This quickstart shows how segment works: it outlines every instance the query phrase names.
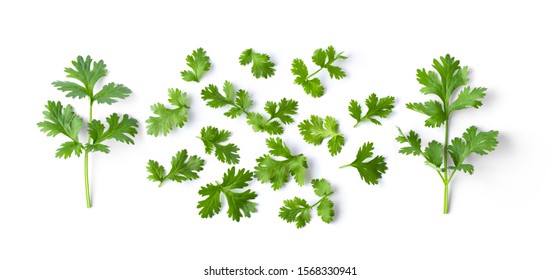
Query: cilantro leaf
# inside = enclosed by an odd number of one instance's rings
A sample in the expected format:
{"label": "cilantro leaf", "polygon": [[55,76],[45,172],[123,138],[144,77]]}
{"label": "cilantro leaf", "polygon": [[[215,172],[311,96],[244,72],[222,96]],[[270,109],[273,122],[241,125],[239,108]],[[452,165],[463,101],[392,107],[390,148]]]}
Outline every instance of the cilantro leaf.
{"label": "cilantro leaf", "polygon": [[481,99],[485,97],[486,93],[485,94],[486,88],[478,87],[471,89],[469,85],[460,92],[456,99],[450,106],[450,111],[460,110],[472,107],[473,108],[479,108],[482,104]]}
{"label": "cilantro leaf", "polygon": [[218,128],[209,126],[202,128],[200,137],[197,138],[201,139],[205,147],[205,152],[210,155],[213,151],[218,160],[225,163],[231,164],[235,164],[239,163],[239,157],[238,153],[239,149],[236,144],[230,143],[225,145],[221,144],[229,139],[231,132],[226,130],[219,130]]}
{"label": "cilantro leaf", "polygon": [[101,104],[105,103],[110,105],[117,102],[117,98],[124,99],[128,97],[132,92],[130,89],[121,84],[109,83],[102,88],[98,93],[93,96],[93,100]]}
{"label": "cilantro leaf", "polygon": [[284,205],[280,209],[279,216],[284,220],[289,223],[295,222],[297,228],[301,228],[307,225],[311,219],[311,212],[313,208],[317,207],[317,215],[326,223],[331,223],[335,214],[334,208],[334,204],[328,197],[333,194],[330,183],[324,179],[314,179],[312,182],[312,186],[316,195],[321,198],[313,205],[308,204],[306,200],[296,197],[284,201]]}
{"label": "cilantro leaf", "polygon": [[[64,92],[68,92],[67,97],[78,98],[93,97],[93,92],[95,85],[102,77],[106,76],[107,72],[106,66],[103,60],[94,62],[90,56],[86,56],[85,60],[82,56],[78,56],[76,60],[71,62],[74,68],[68,67],[63,70],[67,73],[67,77],[75,79],[81,82],[84,86],[81,86],[71,82],[66,82],[58,81],[51,83],[58,89]],[[94,66],[92,68],[92,61]]]}
{"label": "cilantro leaf", "polygon": [[269,118],[265,118],[262,114],[253,112],[247,113],[247,123],[252,126],[253,130],[256,132],[265,132],[271,135],[278,135],[283,134],[284,130],[282,124],[290,124],[294,122],[293,115],[297,114],[298,106],[298,102],[292,99],[283,98],[278,102],[266,101],[264,110],[269,114]]}
{"label": "cilantro leaf", "polygon": [[302,121],[298,126],[301,134],[306,142],[316,146],[321,144],[325,138],[331,138],[328,142],[328,146],[331,157],[339,153],[345,143],[344,135],[339,132],[339,124],[335,118],[328,116],[324,119],[313,114],[310,119]]}
{"label": "cilantro leaf", "polygon": [[74,111],[70,104],[65,107],[59,102],[49,101],[45,106],[47,110],[43,112],[45,120],[37,124],[39,128],[49,136],[53,137],[59,134],[63,134],[75,142],[79,142],[78,135],[83,125],[83,121]]}
{"label": "cilantro leaf", "polygon": [[392,111],[394,107],[395,98],[391,96],[384,97],[379,99],[376,94],[372,93],[368,97],[365,102],[366,106],[368,109],[364,116],[362,116],[362,108],[360,104],[355,100],[351,100],[348,109],[352,118],[353,118],[357,121],[354,127],[356,127],[362,122],[368,120],[377,125],[381,125],[381,122],[375,117],[382,118],[386,118]]}
{"label": "cilantro leaf", "polygon": [[269,56],[266,54],[254,52],[252,48],[250,48],[243,51],[239,58],[240,65],[246,65],[250,63],[253,63],[251,70],[253,74],[256,78],[267,78],[272,76],[276,73],[274,68],[275,64],[271,61]]}
{"label": "cilantro leaf", "polygon": [[434,141],[429,142],[427,147],[425,148],[424,155],[426,160],[426,164],[431,167],[439,171],[442,171],[441,167],[443,163],[443,145],[440,143],[434,140]]}
{"label": "cilantro leaf", "polygon": [[408,136],[404,134],[400,128],[398,128],[399,134],[399,136],[395,139],[400,143],[405,143],[409,145],[409,146],[402,147],[399,151],[399,153],[409,155],[411,154],[416,156],[422,154],[421,141],[418,134],[415,132],[411,130],[408,135]]}
{"label": "cilantro leaf", "polygon": [[176,153],[176,155],[172,157],[171,164],[171,170],[166,174],[164,167],[160,165],[157,161],[151,160],[148,161],[147,170],[149,174],[148,178],[150,181],[159,182],[158,187],[161,187],[165,181],[170,180],[177,182],[190,181],[199,178],[198,173],[203,170],[204,160],[195,155],[189,156],[187,150],[184,149]]}
{"label": "cilantro leaf", "polygon": [[192,52],[192,54],[187,56],[186,60],[187,66],[191,68],[191,70],[185,70],[181,72],[183,79],[188,82],[199,82],[205,73],[209,71],[211,67],[210,58],[206,55],[206,51],[202,48],[198,48]]}
{"label": "cilantro leaf", "polygon": [[131,118],[126,114],[122,116],[122,121],[116,113],[114,113],[105,119],[109,126],[105,131],[105,126],[98,120],[93,120],[88,126],[88,132],[93,143],[85,145],[88,151],[103,151],[108,154],[109,150],[105,145],[105,149],[99,150],[99,146],[97,149],[91,146],[101,143],[106,140],[111,139],[128,144],[134,144],[133,138],[137,133],[138,122],[135,119]]}
{"label": "cilantro leaf", "polygon": [[[379,179],[380,179],[387,169],[385,158],[382,156],[377,156],[372,158],[374,148],[372,142],[365,142],[362,146],[358,151],[355,160],[351,163],[347,165],[341,166],[341,168],[351,166],[357,169],[359,173],[362,180],[369,184],[373,185],[378,184]],[[365,161],[369,159],[369,161]]]}
{"label": "cilantro leaf", "polygon": [[176,108],[170,109],[161,103],[157,103],[151,106],[151,110],[157,116],[150,116],[146,122],[147,124],[147,134],[157,136],[161,134],[165,136],[172,130],[177,127],[182,128],[188,120],[187,115],[189,107],[187,104],[188,102],[187,94],[179,89],[175,89],[169,88],[168,93],[169,97],[168,102]]}
{"label": "cilantro leaf", "polygon": [[253,180],[253,173],[244,169],[240,169],[237,173],[235,167],[231,167],[223,176],[221,183],[209,184],[199,190],[199,194],[206,198],[198,202],[199,213],[202,218],[210,218],[219,213],[222,203],[221,198],[222,194],[226,199],[228,206],[227,216],[235,221],[239,222],[241,217],[250,217],[252,213],[256,213],[256,203],[252,201],[257,197],[256,193],[248,189],[242,191],[243,188],[247,187],[249,182]]}
{"label": "cilantro leaf", "polygon": [[447,116],[445,112],[441,103],[437,101],[431,100],[424,103],[406,103],[407,108],[424,114],[430,117],[424,122],[427,127],[439,127],[445,123]]}
{"label": "cilantro leaf", "polygon": [[231,106],[231,108],[223,114],[231,118],[236,118],[244,113],[248,115],[248,109],[252,106],[253,102],[248,93],[244,90],[240,89],[236,92],[231,82],[225,81],[223,88],[224,94],[220,93],[216,85],[211,84],[202,90],[201,94],[203,100],[207,102],[206,105],[213,108],[219,108],[227,106]]}
{"label": "cilantro leaf", "polygon": [[301,228],[305,226],[310,222],[311,218],[311,205],[308,204],[307,201],[298,197],[292,199],[288,199],[283,202],[285,204],[280,209],[279,217],[280,217],[284,220],[289,223],[295,222],[297,228]]}
{"label": "cilantro leaf", "polygon": [[324,95],[325,88],[323,87],[319,78],[311,78],[323,69],[327,69],[330,77],[338,80],[346,77],[346,74],[341,67],[333,65],[334,62],[340,59],[347,59],[347,57],[342,55],[342,52],[337,54],[335,50],[331,45],[325,49],[318,49],[314,51],[312,58],[313,63],[321,68],[310,74],[308,68],[300,58],[293,59],[291,72],[296,76],[294,83],[302,86],[305,92],[315,98],[320,97]]}
{"label": "cilantro leaf", "polygon": [[[293,176],[297,184],[301,186],[304,184],[305,178],[305,173],[308,166],[307,163],[307,158],[302,154],[296,155],[294,156],[284,142],[279,138],[268,138],[266,141],[270,154],[266,154],[257,159],[257,165],[255,168],[255,175],[257,179],[263,183],[267,182],[272,183],[271,187],[275,190],[277,190],[284,186],[288,181],[290,175]],[[272,156],[285,158],[283,160],[275,160]]]}
{"label": "cilantro leaf", "polygon": [[498,143],[497,139],[498,131],[478,132],[477,127],[471,126],[463,133],[462,138],[457,137],[451,140],[451,144],[449,147],[449,152],[455,166],[454,169],[466,172],[472,174],[474,170],[473,166],[469,164],[463,164],[470,154],[474,153],[480,155],[485,155],[494,150]]}
{"label": "cilantro leaf", "polygon": [[427,94],[436,94],[444,103],[448,103],[453,93],[457,88],[466,84],[469,79],[467,78],[468,72],[468,67],[460,67],[459,64],[461,62],[448,54],[444,57],[440,57],[440,60],[434,59],[433,62],[433,66],[437,73],[433,71],[426,71],[425,69],[417,70],[417,81],[424,86],[421,90],[422,93]]}

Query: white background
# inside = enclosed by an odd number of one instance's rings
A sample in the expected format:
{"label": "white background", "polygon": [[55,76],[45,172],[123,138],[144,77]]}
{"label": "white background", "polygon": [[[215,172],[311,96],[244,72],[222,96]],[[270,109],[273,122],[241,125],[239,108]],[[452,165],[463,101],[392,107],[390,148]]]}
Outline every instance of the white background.
{"label": "white background", "polygon": [[[557,177],[558,94],[557,81],[559,76],[558,9],[547,1],[494,1],[392,1],[388,4],[347,1],[216,1],[139,3],[107,1],[20,1],[0,4],[1,149],[0,210],[0,279],[250,279],[259,277],[210,277],[201,275],[207,266],[255,267],[296,269],[300,266],[357,266],[358,276],[331,278],[342,279],[560,279],[559,188]],[[314,147],[305,143],[292,124],[283,137],[294,152],[307,154],[310,168],[306,186],[298,187],[293,181],[276,193],[268,185],[255,181],[250,185],[258,194],[258,212],[237,224],[226,217],[225,209],[213,219],[202,219],[197,215],[198,188],[219,179],[228,167],[205,153],[196,136],[204,125],[212,125],[233,131],[232,141],[241,147],[241,167],[254,168],[256,158],[266,152],[265,134],[254,134],[242,119],[231,120],[202,103],[199,91],[211,82],[221,87],[225,79],[250,92],[256,103],[254,109],[261,111],[265,101],[289,97],[301,102],[297,123],[313,114],[337,117],[348,142],[339,156],[331,158],[325,145]],[[442,130],[423,127],[423,116],[404,108],[407,102],[426,101],[415,78],[415,70],[430,66],[433,58],[450,53],[471,69],[471,85],[489,88],[482,109],[460,111],[452,117],[451,136],[459,136],[467,126],[500,130],[498,150],[485,157],[474,156],[475,175],[458,174],[452,183],[451,214],[442,215],[442,185],[437,175],[419,159],[398,154],[399,145],[395,142],[396,126],[419,131],[425,141],[443,138]],[[111,106],[95,106],[94,118],[103,118],[113,112],[128,113],[143,123],[134,146],[111,142],[111,154],[95,154],[91,160],[92,209],[85,209],[81,158],[57,159],[53,156],[63,137],[47,137],[36,128],[47,100],[60,100],[86,115],[86,101],[67,99],[49,83],[65,79],[64,70],[79,54],[105,60],[110,73],[104,82],[123,83],[134,91],[130,98]],[[339,82],[321,74],[327,91],[319,100],[307,96],[293,81],[289,65],[296,56],[308,63],[314,49],[333,45],[350,57],[341,64],[349,76]],[[309,180],[323,177],[332,182],[337,213],[334,224],[326,225],[315,216],[307,227],[299,230],[276,216],[283,200],[295,196],[315,200]],[[189,124],[165,137],[147,136],[144,126],[151,104],[165,101],[168,87],[179,87],[190,95]],[[199,180],[181,184],[170,182],[158,189],[157,184],[146,180],[145,163],[154,158],[169,168],[170,157],[184,147],[208,161]],[[364,100],[371,92],[397,97],[396,111],[381,126],[365,123],[356,128],[346,109],[350,99]],[[355,170],[337,168],[352,161],[359,146],[366,141],[374,141],[377,153],[387,157],[389,169],[377,187],[364,184]],[[248,67],[241,67],[236,60],[243,49],[250,47],[269,54],[277,64],[277,74],[268,80],[252,78]],[[206,48],[213,67],[200,84],[182,82],[179,72],[186,68],[184,57],[197,47]],[[286,277],[261,277],[265,279],[326,279],[293,275]]]}

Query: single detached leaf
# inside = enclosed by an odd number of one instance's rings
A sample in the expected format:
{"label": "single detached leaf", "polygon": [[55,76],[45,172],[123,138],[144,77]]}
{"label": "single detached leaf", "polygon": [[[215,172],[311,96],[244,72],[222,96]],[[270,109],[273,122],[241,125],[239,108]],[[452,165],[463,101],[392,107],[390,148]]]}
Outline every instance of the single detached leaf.
{"label": "single detached leaf", "polygon": [[217,182],[213,184],[208,184],[199,190],[200,195],[207,198],[200,200],[197,207],[202,218],[210,218],[219,213],[222,203],[221,198],[222,194],[226,199],[228,206],[228,217],[235,221],[239,222],[241,217],[250,217],[252,213],[256,213],[256,204],[253,200],[257,197],[256,193],[248,189],[243,190],[253,178],[253,173],[242,168],[237,173],[235,167],[232,167],[224,174],[221,183]]}
{"label": "single detached leaf", "polygon": [[319,201],[312,205],[309,205],[306,200],[297,197],[284,201],[284,205],[280,210],[279,216],[289,223],[295,222],[297,228],[305,227],[304,226],[311,221],[311,210],[315,207],[317,207],[317,215],[326,223],[331,223],[335,214],[334,207],[334,203],[327,197],[333,194],[330,184],[324,179],[312,179],[312,185],[316,195],[320,197]]}
{"label": "single detached leaf", "polygon": [[191,55],[188,55],[186,59],[187,65],[192,70],[185,70],[181,72],[183,79],[188,82],[200,82],[200,80],[205,73],[209,71],[211,67],[210,58],[206,55],[206,51],[202,48],[197,48],[199,49],[194,50]]}
{"label": "single detached leaf", "polygon": [[253,101],[245,90],[240,89],[236,92],[231,82],[225,81],[223,88],[224,94],[220,93],[216,85],[211,84],[202,90],[201,94],[204,101],[206,101],[206,105],[213,108],[219,108],[227,106],[231,106],[231,108],[223,114],[231,118],[235,118],[239,116],[244,113],[247,114],[249,109],[252,105]]}
{"label": "single detached leaf", "polygon": [[157,103],[151,106],[151,109],[155,116],[150,116],[146,122],[147,124],[147,134],[157,136],[161,134],[165,136],[172,130],[177,127],[182,128],[188,120],[187,114],[189,108],[188,104],[187,94],[178,89],[169,88],[168,93],[169,97],[168,102],[175,108],[167,108],[163,103]]}
{"label": "single detached leaf", "polygon": [[345,143],[344,135],[339,132],[339,126],[337,121],[335,118],[328,116],[324,119],[313,114],[310,119],[302,121],[298,126],[301,134],[306,142],[316,146],[321,144],[325,138],[330,138],[328,145],[329,151],[332,157],[333,156],[339,153]]}
{"label": "single detached leaf", "polygon": [[158,187],[161,187],[165,181],[170,180],[177,182],[190,181],[199,178],[198,173],[203,170],[204,160],[195,155],[189,156],[187,150],[184,149],[176,153],[176,155],[172,157],[171,164],[171,169],[167,175],[164,168],[157,161],[151,160],[148,161],[147,170],[149,174],[148,180],[160,183]]}
{"label": "single detached leaf", "polygon": [[213,150],[217,159],[222,162],[230,164],[235,164],[239,163],[239,157],[238,153],[239,149],[236,144],[231,143],[223,145],[222,143],[228,140],[231,134],[228,130],[219,130],[218,128],[210,126],[206,127],[202,128],[200,137],[205,147],[205,151],[207,154],[211,154]]}
{"label": "single detached leaf", "polygon": [[290,124],[294,122],[293,115],[297,114],[298,102],[294,100],[283,98],[279,102],[267,101],[265,104],[265,111],[269,114],[269,118],[265,118],[262,114],[251,112],[247,114],[247,123],[252,126],[253,130],[256,132],[265,132],[271,135],[281,135],[284,131],[282,124]]}
{"label": "single detached leaf", "polygon": [[381,122],[376,118],[386,118],[392,111],[394,107],[395,99],[394,97],[390,96],[378,98],[376,94],[372,93],[368,97],[365,102],[367,108],[367,112],[362,117],[362,108],[360,104],[355,100],[351,100],[348,109],[352,118],[356,119],[356,123],[354,127],[358,126],[362,122],[368,120],[377,125],[381,125]]}
{"label": "single detached leaf", "polygon": [[[290,150],[280,138],[269,138],[266,141],[270,154],[266,154],[257,159],[257,165],[255,168],[255,175],[257,179],[263,183],[272,183],[272,189],[277,190],[284,186],[288,181],[290,175],[294,177],[296,183],[302,186],[305,180],[305,172],[308,166],[306,157],[302,154],[296,155],[292,155]],[[278,160],[272,157],[272,156],[285,158],[282,160]]]}
{"label": "single detached leaf", "polygon": [[295,75],[294,83],[302,86],[305,92],[315,98],[320,97],[324,95],[325,88],[323,87],[319,78],[313,78],[313,76],[320,72],[323,69],[327,69],[328,73],[331,78],[340,79],[346,77],[346,74],[341,67],[333,65],[334,62],[340,59],[346,59],[347,57],[342,55],[342,52],[337,54],[335,50],[331,45],[328,48],[315,50],[312,57],[312,61],[321,68],[311,74],[309,74],[308,68],[300,58],[293,59],[291,72]]}
{"label": "single detached leaf", "polygon": [[253,63],[251,70],[253,74],[256,78],[265,78],[265,79],[274,75],[275,71],[274,67],[275,65],[267,54],[260,53],[254,52],[252,48],[244,50],[239,58],[240,65],[246,65],[250,63]]}
{"label": "single detached leaf", "polygon": [[359,173],[362,180],[369,184],[373,185],[378,184],[379,179],[380,179],[387,169],[387,165],[383,156],[379,156],[373,157],[373,143],[369,142],[365,142],[362,146],[358,151],[356,158],[353,162],[342,167],[351,166],[357,169]]}

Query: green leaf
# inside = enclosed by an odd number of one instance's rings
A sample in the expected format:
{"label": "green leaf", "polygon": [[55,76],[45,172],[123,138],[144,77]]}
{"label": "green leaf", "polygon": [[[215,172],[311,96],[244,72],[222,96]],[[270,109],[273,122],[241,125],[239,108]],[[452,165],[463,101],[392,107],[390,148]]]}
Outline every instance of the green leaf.
{"label": "green leaf", "polygon": [[471,175],[474,173],[474,166],[470,164],[461,164],[457,166],[450,166],[449,169],[462,171],[463,172],[467,173]]}
{"label": "green leaf", "polygon": [[[357,169],[359,173],[362,180],[369,184],[373,185],[378,184],[379,179],[380,179],[387,169],[387,165],[383,156],[377,156],[372,158],[373,154],[373,143],[369,142],[365,142],[362,146],[358,151],[355,160],[351,163],[342,167],[351,166]],[[368,161],[366,160],[371,159]]]}
{"label": "green leaf", "polygon": [[271,135],[278,135],[283,133],[284,129],[281,123],[286,124],[290,124],[294,122],[293,115],[297,114],[298,105],[297,101],[290,99],[283,98],[278,102],[266,101],[264,110],[271,116],[267,120],[262,114],[251,112],[247,114],[247,123],[252,126],[253,130],[256,132],[265,132]]}
{"label": "green leaf", "polygon": [[98,93],[93,96],[93,100],[101,104],[105,103],[110,105],[117,102],[117,98],[120,99],[125,99],[130,95],[132,91],[123,85],[121,84],[109,83],[102,88]]}
{"label": "green leaf", "polygon": [[474,167],[462,166],[464,161],[467,159],[470,154],[475,153],[479,155],[485,155],[494,150],[498,143],[497,139],[498,131],[478,132],[477,127],[471,126],[463,133],[462,138],[456,138],[452,139],[449,148],[450,155],[457,169],[468,172],[469,173],[474,172]]}
{"label": "green leaf", "polygon": [[253,179],[253,173],[241,168],[237,173],[234,166],[224,174],[221,183],[209,184],[199,190],[199,194],[206,198],[198,202],[199,213],[202,218],[210,218],[219,213],[222,204],[221,199],[222,194],[226,199],[228,206],[228,217],[235,221],[239,222],[241,217],[250,217],[252,213],[256,213],[256,203],[252,201],[257,197],[256,193],[248,189],[242,191],[243,188],[247,187],[249,182]]}
{"label": "green leaf", "polygon": [[215,85],[211,84],[202,90],[201,94],[204,101],[206,101],[206,105],[213,108],[220,108],[226,106],[231,106],[230,110],[229,110],[223,114],[231,118],[235,118],[239,116],[244,113],[248,114],[248,109],[253,105],[253,101],[245,90],[239,89],[236,93],[231,82],[225,81],[223,88],[225,94],[221,94],[218,89]]}
{"label": "green leaf", "polygon": [[280,208],[279,216],[284,220],[289,223],[295,222],[297,228],[301,228],[305,226],[310,222],[311,218],[311,206],[303,199],[296,197],[293,199],[289,199],[284,201],[284,206]]}
{"label": "green leaf", "polygon": [[151,181],[158,182],[162,182],[166,179],[165,177],[166,175],[164,167],[158,163],[159,162],[152,160],[148,160],[147,170],[149,174],[148,179]]}
{"label": "green leaf", "polygon": [[170,180],[177,182],[190,181],[199,178],[198,173],[203,170],[204,160],[195,155],[189,156],[187,150],[184,149],[176,153],[176,155],[172,157],[171,164],[171,169],[167,175],[164,168],[157,161],[151,160],[148,161],[147,170],[149,174],[148,180],[160,183],[158,187],[161,187],[165,181]]}
{"label": "green leaf", "polygon": [[326,198],[323,198],[317,207],[317,213],[320,218],[326,223],[331,223],[333,220],[335,213],[334,208],[334,204],[330,199]]}
{"label": "green leaf", "polygon": [[83,125],[83,120],[74,112],[73,108],[69,105],[64,108],[60,102],[49,101],[45,106],[46,110],[43,113],[45,120],[37,124],[41,131],[47,134],[47,136],[55,136],[59,134],[63,134],[75,142],[79,143],[78,135]]}
{"label": "green leaf", "polygon": [[452,111],[464,109],[469,108],[479,108],[482,104],[481,100],[486,94],[486,88],[476,87],[471,90],[470,86],[467,86],[460,92],[456,99],[450,106],[450,112]]}
{"label": "green leaf", "polygon": [[92,140],[93,144],[101,143],[106,140],[111,139],[128,144],[134,144],[133,138],[137,133],[138,122],[135,119],[131,118],[126,114],[122,116],[122,120],[115,112],[105,119],[109,126],[107,130],[105,130],[105,126],[98,120],[93,120],[88,126],[88,132]]}
{"label": "green leaf", "polygon": [[293,115],[297,114],[298,106],[298,102],[292,99],[281,98],[280,102],[266,101],[264,110],[270,115],[270,119],[278,119],[284,124],[290,124],[294,122]]}
{"label": "green leaf", "polygon": [[418,134],[415,132],[411,130],[408,135],[408,136],[404,134],[400,128],[398,128],[399,134],[399,136],[395,139],[400,143],[404,143],[408,144],[408,146],[402,147],[399,151],[399,153],[409,155],[411,154],[417,156],[422,154],[421,141]]}
{"label": "green leaf", "polygon": [[295,222],[297,228],[303,227],[309,223],[311,219],[311,210],[315,207],[317,207],[317,215],[326,223],[331,223],[335,214],[334,207],[334,203],[327,197],[333,194],[330,184],[324,179],[312,179],[312,185],[316,195],[322,198],[313,205],[309,205],[306,200],[296,197],[284,201],[284,205],[280,210],[279,216],[289,223]]}
{"label": "green leaf", "polygon": [[447,118],[442,105],[439,101],[431,100],[424,103],[406,103],[407,108],[424,114],[430,117],[424,122],[427,127],[439,127],[444,124]]}
{"label": "green leaf", "polygon": [[330,183],[325,179],[313,179],[312,182],[312,186],[316,195],[320,197],[324,196],[328,196],[332,194],[333,192]]}
{"label": "green leaf", "polygon": [[65,159],[71,157],[73,153],[74,154],[78,157],[80,156],[84,148],[82,144],[78,142],[71,141],[63,143],[59,148],[58,148],[56,153],[56,157]]}
{"label": "green leaf", "polygon": [[433,62],[433,66],[436,71],[426,71],[425,69],[417,70],[417,80],[424,86],[421,90],[422,93],[427,94],[435,94],[446,104],[447,104],[455,90],[459,87],[465,85],[468,81],[467,74],[468,76],[468,67],[460,67],[459,65],[460,61],[456,60],[448,54],[444,57],[440,57],[440,60],[434,59]]}
{"label": "green leaf", "polygon": [[177,127],[182,128],[188,120],[187,114],[189,108],[187,104],[188,103],[187,94],[178,89],[169,88],[168,93],[169,97],[168,102],[176,108],[167,108],[163,103],[157,103],[151,106],[151,109],[155,116],[150,116],[146,122],[147,124],[147,134],[157,136],[161,134],[165,136],[169,134],[170,131]]}
{"label": "green leaf", "polygon": [[355,100],[351,100],[348,109],[352,118],[353,118],[357,121],[355,127],[360,123],[364,121],[368,120],[377,125],[381,125],[381,122],[376,118],[386,118],[392,111],[394,107],[395,98],[391,96],[384,97],[379,99],[376,94],[372,93],[368,97],[365,102],[366,106],[368,109],[364,116],[362,116],[362,108],[360,104]]}
{"label": "green leaf", "polygon": [[191,70],[185,70],[181,72],[183,79],[188,82],[199,82],[205,73],[209,71],[211,67],[210,58],[206,55],[206,51],[202,48],[198,48],[192,52],[192,54],[187,56],[186,60],[187,66],[191,68]]}
{"label": "green leaf", "polygon": [[274,75],[275,71],[274,67],[275,65],[267,54],[260,53],[254,52],[252,48],[244,50],[239,58],[240,65],[246,65],[250,63],[253,63],[251,70],[253,74],[256,78],[265,78],[265,79]]}
{"label": "green leaf", "polygon": [[434,141],[429,142],[427,148],[426,146],[424,154],[427,162],[431,164],[435,167],[437,167],[436,170],[441,170],[441,166],[443,163],[443,145],[440,143],[434,140]]}
{"label": "green leaf", "polygon": [[[87,56],[85,60],[82,56],[78,56],[76,60],[72,61],[73,67],[64,68],[66,73],[67,73],[67,77],[75,79],[81,82],[83,85],[82,89],[83,89],[82,93],[77,92],[75,86],[71,92],[67,87],[62,88],[61,86],[63,82],[58,81],[53,83],[59,90],[63,91],[70,91],[67,95],[69,97],[73,97],[84,98],[84,94],[88,96],[92,97],[92,93],[96,83],[103,77],[107,74],[106,66],[102,60],[94,62],[90,56]],[[91,66],[93,61],[93,67]]]}
{"label": "green leaf", "polygon": [[331,78],[340,79],[346,77],[346,73],[338,66],[332,65],[336,60],[348,58],[344,56],[341,53],[337,54],[333,47],[329,46],[326,50],[320,49],[315,50],[311,60],[321,68],[311,74],[309,74],[308,68],[300,58],[293,59],[291,72],[296,76],[294,83],[302,86],[305,92],[315,98],[323,96],[325,89],[322,85],[320,79],[316,78],[311,78],[323,69],[327,69],[328,73]]}
{"label": "green leaf", "polygon": [[81,99],[89,96],[88,91],[82,86],[72,82],[58,81],[56,81],[51,84],[54,86],[59,90],[63,92],[67,92],[66,97],[77,98]]}
{"label": "green leaf", "polygon": [[231,164],[235,164],[239,163],[239,157],[238,153],[239,149],[236,144],[230,143],[225,145],[221,144],[229,139],[231,132],[226,130],[219,130],[218,128],[210,126],[202,128],[200,137],[205,147],[205,152],[210,155],[213,150],[218,160],[225,163]]}
{"label": "green leaf", "polygon": [[[297,184],[301,186],[304,184],[305,178],[305,173],[308,166],[306,157],[302,154],[296,155],[292,155],[290,150],[280,138],[268,138],[266,141],[270,155],[266,154],[257,159],[257,165],[255,168],[255,175],[257,179],[263,183],[272,183],[271,187],[275,190],[277,190],[284,186],[288,181],[290,175],[293,176]],[[285,158],[282,160],[278,160],[272,157],[273,156]]]}
{"label": "green leaf", "polygon": [[311,115],[310,119],[302,121],[298,126],[300,133],[303,137],[306,142],[312,144],[316,146],[321,144],[325,138],[330,138],[328,145],[331,156],[338,154],[341,150],[345,142],[344,136],[339,131],[339,126],[337,121],[335,118],[328,116],[324,119],[315,115]]}

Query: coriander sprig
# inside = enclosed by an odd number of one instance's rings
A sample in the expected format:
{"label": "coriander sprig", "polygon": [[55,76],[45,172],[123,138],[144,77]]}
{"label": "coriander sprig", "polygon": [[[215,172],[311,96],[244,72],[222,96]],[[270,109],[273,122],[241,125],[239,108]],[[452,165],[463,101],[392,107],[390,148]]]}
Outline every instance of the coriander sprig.
{"label": "coriander sprig", "polygon": [[79,133],[84,124],[83,120],[76,114],[70,104],[64,107],[61,102],[49,101],[45,107],[47,109],[43,113],[45,120],[37,124],[48,136],[64,135],[71,140],[62,144],[56,153],[56,157],[68,158],[73,154],[79,157],[84,153],[84,177],[87,209],[91,207],[89,180],[89,153],[94,152],[110,153],[110,149],[105,141],[111,139],[128,144],[134,144],[133,138],[137,133],[138,122],[126,114],[121,117],[115,113],[106,118],[107,127],[100,121],[93,118],[93,107],[94,103],[110,105],[128,97],[133,92],[122,84],[109,83],[105,85],[96,93],[94,89],[99,80],[108,74],[104,60],[94,61],[89,55],[85,59],[79,55],[76,60],[72,62],[73,67],[65,68],[67,77],[79,81],[56,81],[52,83],[58,90],[66,93],[66,97],[82,99],[87,98],[89,106],[89,116],[87,125],[88,137],[87,142],[80,142]]}
{"label": "coriander sprig", "polygon": [[[452,101],[459,88],[466,85],[469,80],[468,75],[468,66],[460,67],[460,61],[449,55],[440,58],[440,60],[434,59],[433,66],[436,71],[417,70],[417,80],[423,86],[420,91],[424,94],[433,94],[440,100],[432,100],[422,103],[408,103],[407,108],[426,115],[425,126],[430,127],[445,127],[445,133],[443,143],[436,141],[429,142],[426,148],[422,149],[421,140],[416,132],[411,130],[408,134],[403,133],[399,127],[399,134],[396,140],[405,145],[399,152],[407,155],[422,156],[425,160],[426,165],[434,169],[444,184],[444,194],[443,213],[447,214],[449,210],[449,196],[450,182],[457,170],[473,175],[474,167],[464,161],[472,154],[485,155],[494,150],[498,143],[498,131],[481,132],[476,126],[469,126],[461,138],[457,137],[449,141],[450,117],[453,111],[471,108],[479,108],[482,104],[481,100],[486,94],[486,88],[465,86]],[[449,165],[449,157],[453,161],[453,165]]]}
{"label": "coriander sprig", "polygon": [[321,83],[320,79],[314,76],[324,69],[327,69],[330,77],[338,80],[347,76],[340,66],[333,65],[334,61],[347,59],[347,57],[343,55],[343,52],[337,53],[332,45],[324,49],[320,48],[314,51],[312,58],[313,63],[320,68],[310,74],[307,66],[301,59],[297,58],[293,60],[291,72],[296,76],[294,83],[302,86],[305,92],[315,98],[323,96],[325,89]]}

